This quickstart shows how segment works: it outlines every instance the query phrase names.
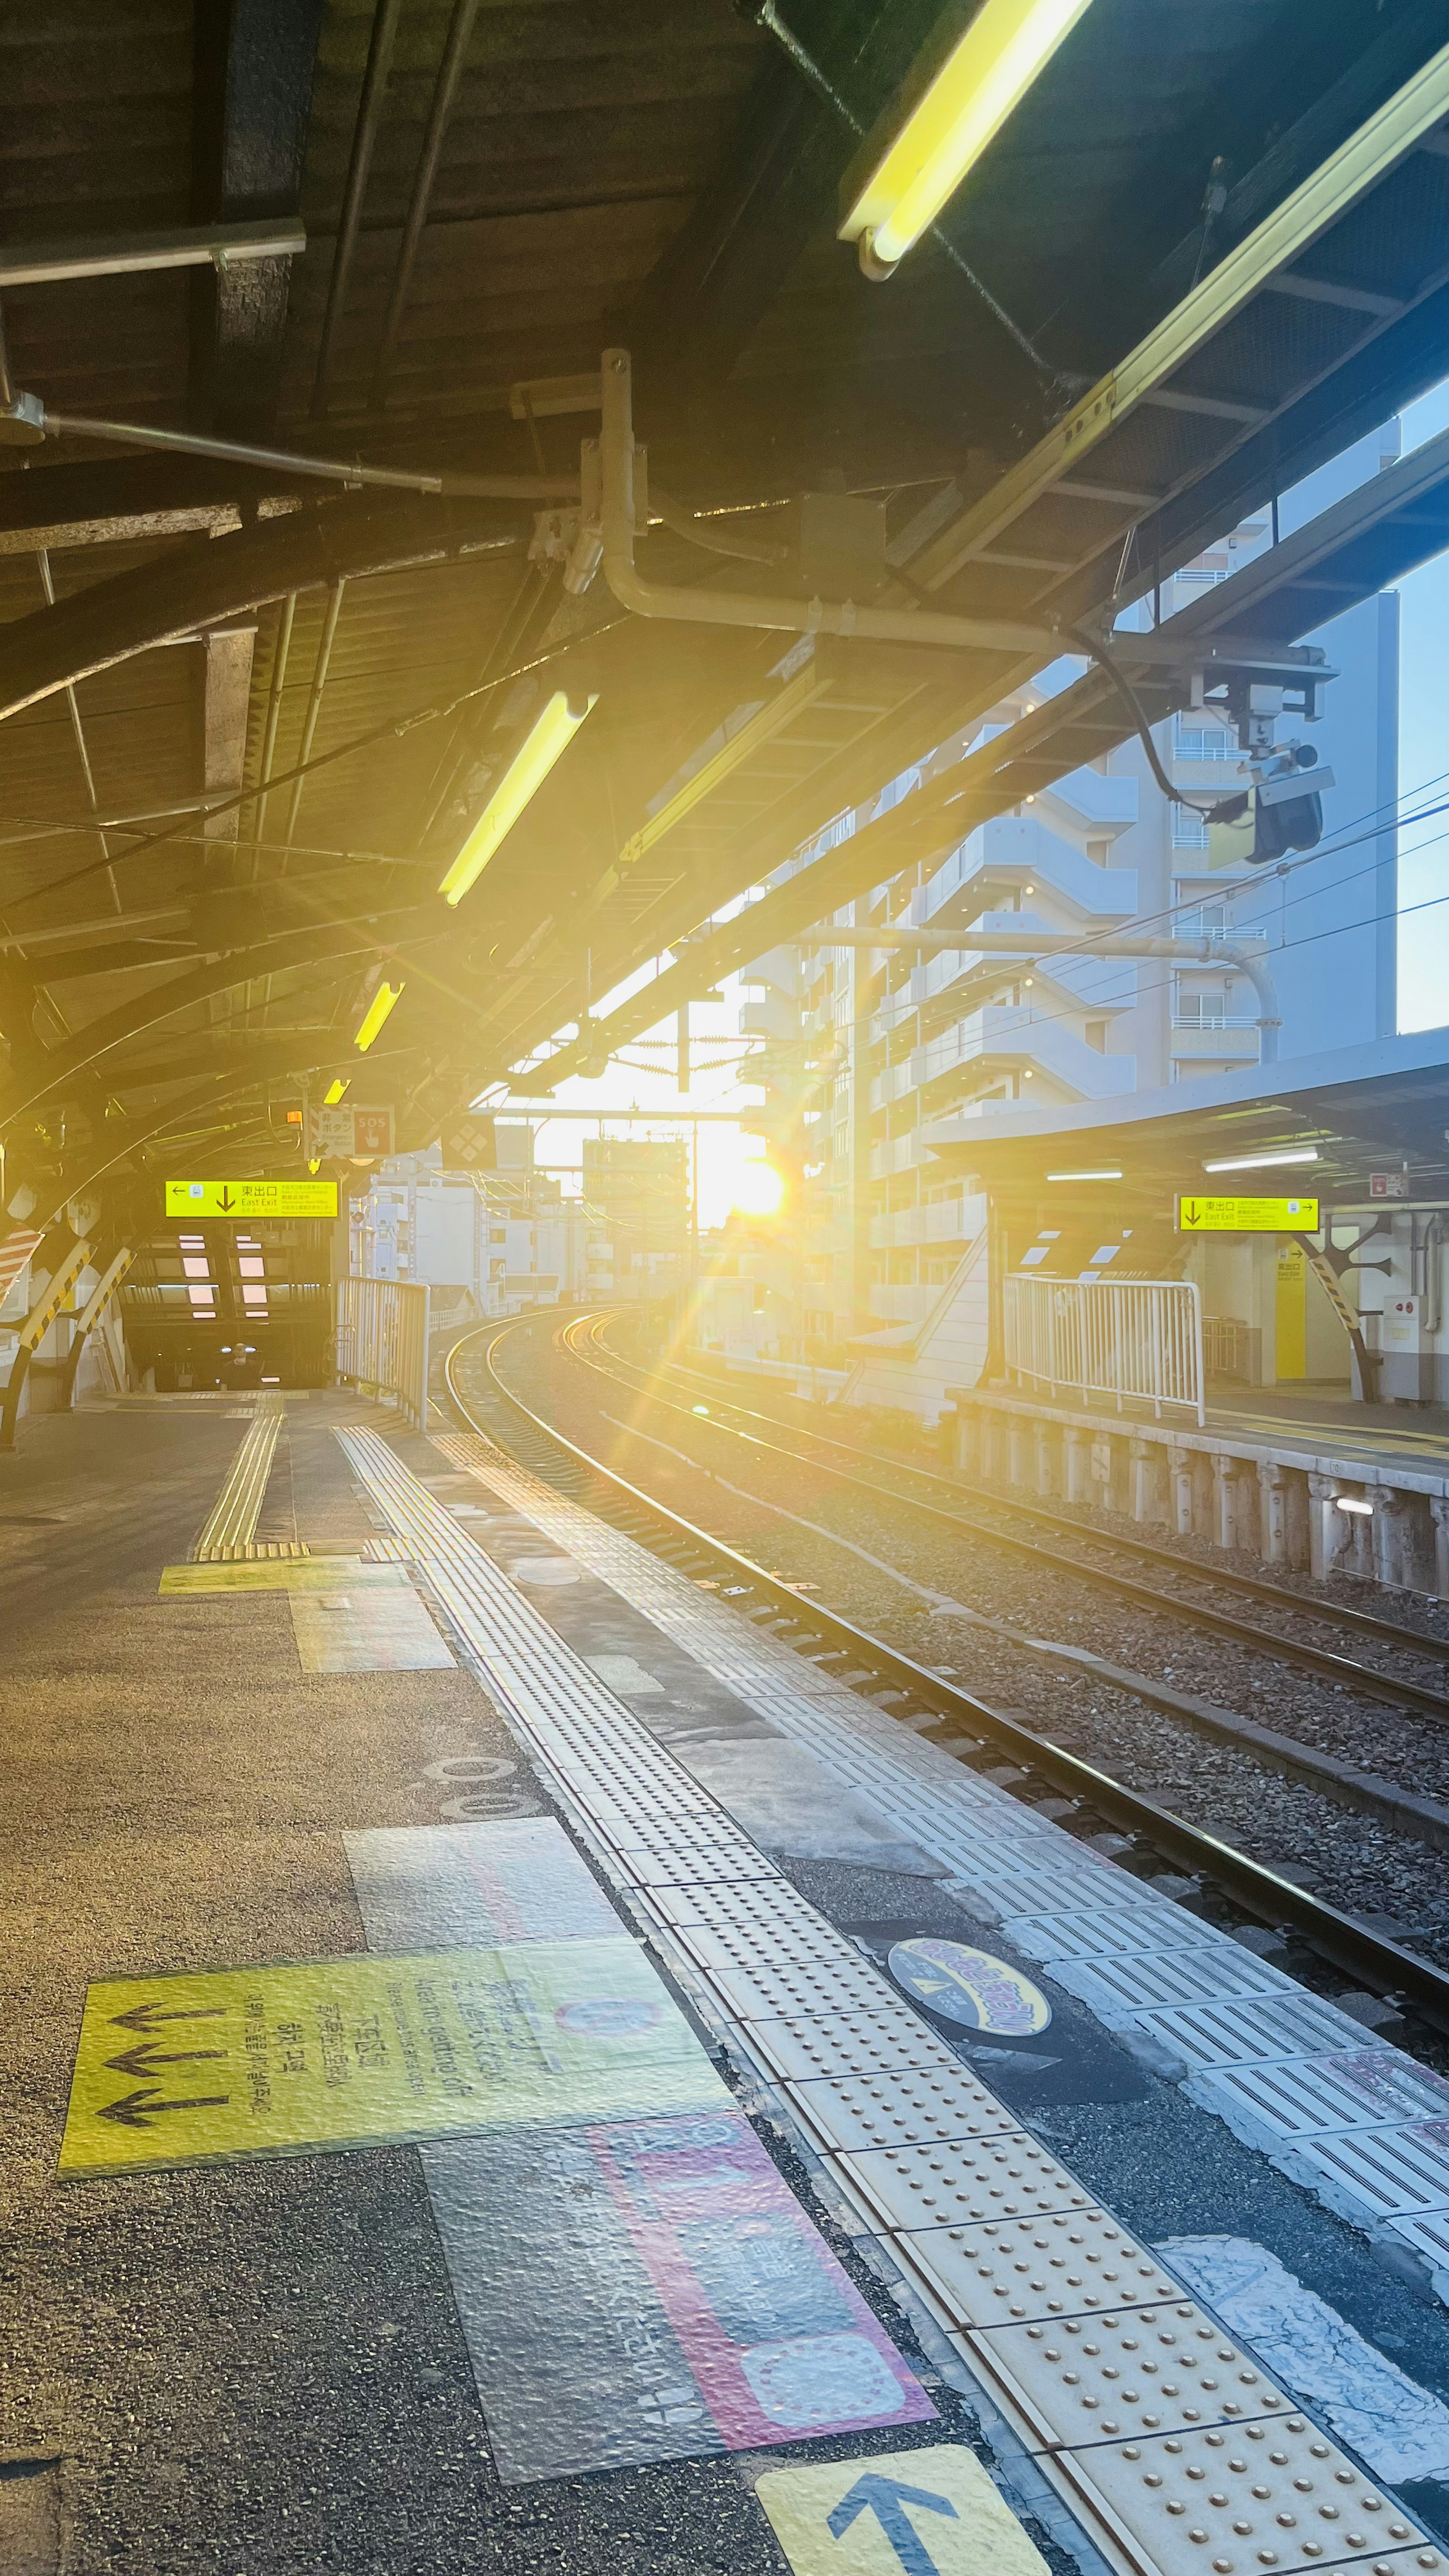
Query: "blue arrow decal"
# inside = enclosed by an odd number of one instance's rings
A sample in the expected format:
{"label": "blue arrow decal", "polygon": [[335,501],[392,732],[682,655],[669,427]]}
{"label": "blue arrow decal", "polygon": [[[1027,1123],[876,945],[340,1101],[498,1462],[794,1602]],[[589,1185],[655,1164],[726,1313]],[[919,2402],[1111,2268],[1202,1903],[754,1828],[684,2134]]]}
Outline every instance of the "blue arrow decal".
{"label": "blue arrow decal", "polygon": [[871,2510],[907,2576],[941,2576],[936,2566],[903,2509],[906,2504],[957,2520],[956,2507],[946,2498],[870,2473],[860,2478],[830,2514],[827,2525],[833,2537],[840,2539],[861,2512]]}

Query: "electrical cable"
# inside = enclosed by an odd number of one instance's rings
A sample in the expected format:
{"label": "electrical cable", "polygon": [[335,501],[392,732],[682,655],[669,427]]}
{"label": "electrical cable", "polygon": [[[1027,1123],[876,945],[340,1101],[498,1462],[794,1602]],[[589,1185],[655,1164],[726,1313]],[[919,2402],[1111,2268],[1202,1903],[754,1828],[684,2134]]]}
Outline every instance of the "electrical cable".
{"label": "electrical cable", "polygon": [[1238,791],[1228,798],[1220,798],[1206,807],[1179,789],[1169,777],[1159,757],[1146,713],[1133,687],[1112,656],[1081,627],[1063,627],[1062,632],[1103,672],[1127,709],[1157,785],[1170,803],[1205,816],[1209,820],[1233,820],[1242,814],[1246,806],[1246,792]]}

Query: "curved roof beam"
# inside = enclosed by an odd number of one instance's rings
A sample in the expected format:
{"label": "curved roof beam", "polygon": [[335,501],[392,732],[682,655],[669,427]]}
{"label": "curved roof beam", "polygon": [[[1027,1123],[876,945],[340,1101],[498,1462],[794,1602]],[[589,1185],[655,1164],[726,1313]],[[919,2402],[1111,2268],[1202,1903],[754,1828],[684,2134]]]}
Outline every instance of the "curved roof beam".
{"label": "curved roof beam", "polygon": [[197,540],[0,628],[0,721],[148,648],[296,591],[515,543],[518,525],[502,521],[498,505],[408,499],[400,502],[345,501],[218,538]]}
{"label": "curved roof beam", "polygon": [[[91,1023],[26,1069],[9,1095],[0,1093],[0,1130],[47,1099],[104,1057],[195,1004],[259,978],[335,958],[376,954],[380,944],[374,922],[336,923],[324,929],[301,932],[216,959],[165,984],[158,985]],[[405,916],[399,934],[442,936],[433,910]],[[124,1080],[118,1069],[110,1079]]]}

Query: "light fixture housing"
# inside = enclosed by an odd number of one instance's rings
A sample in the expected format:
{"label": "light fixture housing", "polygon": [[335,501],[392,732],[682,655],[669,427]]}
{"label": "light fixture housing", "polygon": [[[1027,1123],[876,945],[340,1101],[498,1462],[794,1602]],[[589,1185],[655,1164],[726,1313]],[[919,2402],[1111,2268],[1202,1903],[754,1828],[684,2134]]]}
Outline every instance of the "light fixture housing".
{"label": "light fixture housing", "polygon": [[1123,1180],[1124,1175],[1122,1167],[1095,1167],[1087,1169],[1048,1171],[1045,1176],[1047,1183],[1067,1183]]}
{"label": "light fixture housing", "polygon": [[1321,1159],[1317,1147],[1303,1147],[1274,1150],[1228,1158],[1205,1160],[1201,1166],[1207,1174],[1263,1169],[1316,1163]]}
{"label": "light fixture housing", "polygon": [[1090,5],[1090,0],[983,0],[967,22],[964,8],[949,10],[917,64],[884,132],[877,128],[847,175],[842,190],[839,238],[857,243],[863,273],[874,279],[886,278],[931,225]]}
{"label": "light fixture housing", "polygon": [[562,689],[550,697],[440,883],[437,891],[454,907],[467,894],[548,775],[595,704],[597,692],[575,701]]}
{"label": "light fixture housing", "polygon": [[359,1052],[367,1052],[387,1020],[405,988],[402,983],[395,987],[385,981],[377,986],[352,1041]]}

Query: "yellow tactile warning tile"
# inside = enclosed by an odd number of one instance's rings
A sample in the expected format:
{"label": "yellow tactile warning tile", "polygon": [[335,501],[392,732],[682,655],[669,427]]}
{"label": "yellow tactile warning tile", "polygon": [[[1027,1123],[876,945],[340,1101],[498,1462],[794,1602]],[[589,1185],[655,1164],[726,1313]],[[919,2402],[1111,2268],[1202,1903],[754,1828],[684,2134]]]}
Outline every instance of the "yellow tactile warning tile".
{"label": "yellow tactile warning tile", "polygon": [[357,1556],[338,1557],[266,1558],[214,1563],[188,1563],[165,1567],[158,1588],[163,1597],[244,1592],[351,1592],[366,1586],[386,1587],[407,1586],[409,1577],[400,1565],[370,1563]]}
{"label": "yellow tactile warning tile", "polygon": [[62,2177],[422,2140],[522,2123],[569,2123],[732,2108],[731,2096],[635,1941],[625,1936],[398,1956],[385,1954],[100,1983],[88,1991],[59,2166]]}
{"label": "yellow tactile warning tile", "polygon": [[976,2359],[987,2371],[1009,2414],[1031,2447],[1070,2450],[1094,2443],[1291,2413],[1290,2403],[1202,2310],[1179,2296],[1172,2305],[1055,2322],[1001,2326],[965,2337]]}
{"label": "yellow tactile warning tile", "polygon": [[399,1585],[364,1584],[355,1589],[320,1591],[291,1589],[288,1601],[300,1662],[304,1671],[335,1672],[449,1669],[456,1661],[417,1593],[405,1582]]}
{"label": "yellow tactile warning tile", "polygon": [[1006,2576],[1047,2576],[1047,2565],[973,2453],[961,2445],[934,2445],[881,2455],[766,2471],[754,2491],[796,2576]]}
{"label": "yellow tactile warning tile", "polygon": [[887,2228],[908,2230],[965,2225],[1044,2212],[1086,2209],[1093,2203],[1065,2167],[1023,2132],[984,2139],[956,2142],[947,2147],[910,2147],[833,2155],[830,2164],[862,2207],[877,2212]]}
{"label": "yellow tactile warning tile", "polygon": [[1014,2132],[1018,2122],[1002,2102],[963,2069],[954,2074],[930,2070],[895,2070],[888,2076],[855,2076],[786,2086],[786,2096],[816,2137],[827,2147],[857,2151],[931,2138],[944,2141]]}
{"label": "yellow tactile warning tile", "polygon": [[1108,2445],[1060,2455],[1059,2465],[1071,2487],[1095,2508],[1136,2566],[1146,2562],[1167,2571],[1201,2569],[1204,2576],[1292,2576],[1356,2561],[1363,2576],[1409,2576],[1409,2571],[1443,2571],[1446,2557],[1305,2418],[1295,2415],[1282,2422],[1213,2429]]}
{"label": "yellow tactile warning tile", "polygon": [[958,2322],[971,2328],[1039,2322],[1177,2298],[1180,2286],[1161,2270],[1154,2257],[1104,2210],[1091,2208],[969,2228],[929,2228],[902,2241]]}
{"label": "yellow tactile warning tile", "polygon": [[253,1539],[265,1497],[283,1417],[281,1405],[274,1404],[257,1413],[237,1449],[212,1511],[196,1542],[194,1553],[198,1561],[227,1557],[238,1546]]}

